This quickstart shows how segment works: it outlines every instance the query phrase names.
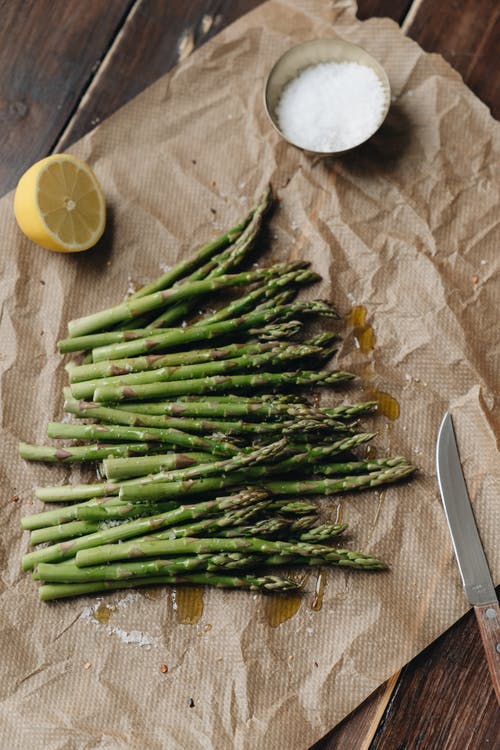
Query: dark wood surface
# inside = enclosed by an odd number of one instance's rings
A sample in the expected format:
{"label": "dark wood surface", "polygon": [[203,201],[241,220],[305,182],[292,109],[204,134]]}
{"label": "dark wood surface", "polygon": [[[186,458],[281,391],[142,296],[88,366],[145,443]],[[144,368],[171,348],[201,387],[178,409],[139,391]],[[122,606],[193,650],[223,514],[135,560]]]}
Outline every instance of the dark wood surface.
{"label": "dark wood surface", "polygon": [[[0,0],[0,195],[12,188],[28,165],[55,150],[60,151],[101,121],[233,20],[260,4],[260,0],[127,0],[71,2],[63,0]],[[471,612],[396,675],[315,746],[314,750],[477,750],[500,747],[500,716],[489,677],[474,616]],[[498,51],[500,47],[500,3],[496,0],[359,0],[358,17],[388,16],[401,25],[404,31],[429,51],[441,53],[461,74],[465,81],[490,108],[494,116],[500,116],[500,77],[498,73]]]}

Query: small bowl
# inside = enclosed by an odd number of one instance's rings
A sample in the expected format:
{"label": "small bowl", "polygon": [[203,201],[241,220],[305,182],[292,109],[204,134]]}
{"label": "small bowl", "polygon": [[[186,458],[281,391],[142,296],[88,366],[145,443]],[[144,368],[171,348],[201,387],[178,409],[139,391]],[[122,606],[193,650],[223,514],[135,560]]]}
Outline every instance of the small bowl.
{"label": "small bowl", "polygon": [[[390,106],[391,96],[389,80],[385,71],[378,61],[362,48],[349,42],[339,39],[317,39],[304,42],[293,47],[283,54],[274,65],[267,79],[264,92],[265,109],[275,130],[290,144],[309,154],[317,156],[331,156],[347,152],[367,141],[379,129],[386,117]],[[330,152],[319,152],[306,149],[290,140],[284,135],[279,125],[276,109],[284,87],[304,69],[317,64],[330,62],[354,62],[370,68],[376,73],[384,89],[385,99],[383,110],[376,126],[368,136],[358,143],[342,151]]]}

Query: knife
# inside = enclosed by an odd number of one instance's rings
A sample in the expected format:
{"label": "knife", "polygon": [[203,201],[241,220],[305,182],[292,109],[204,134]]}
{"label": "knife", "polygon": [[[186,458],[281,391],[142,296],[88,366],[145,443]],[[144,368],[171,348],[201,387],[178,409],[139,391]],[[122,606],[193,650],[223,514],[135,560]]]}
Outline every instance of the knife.
{"label": "knife", "polygon": [[462,469],[451,415],[446,413],[440,426],[436,449],[437,478],[445,514],[451,536],[453,547],[464,589],[469,602],[474,607],[491,676],[497,699],[500,705],[500,609],[484,552],[475,521]]}

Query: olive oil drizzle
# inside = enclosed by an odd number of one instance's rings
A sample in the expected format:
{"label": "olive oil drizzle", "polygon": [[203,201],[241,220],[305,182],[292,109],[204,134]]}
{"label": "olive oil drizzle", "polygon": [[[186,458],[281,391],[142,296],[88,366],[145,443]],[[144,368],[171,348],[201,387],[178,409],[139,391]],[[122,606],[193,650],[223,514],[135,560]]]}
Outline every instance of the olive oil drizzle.
{"label": "olive oil drizzle", "polygon": [[203,613],[204,605],[204,587],[200,586],[180,586],[175,589],[175,610],[177,622],[181,624],[196,624],[200,619]]}

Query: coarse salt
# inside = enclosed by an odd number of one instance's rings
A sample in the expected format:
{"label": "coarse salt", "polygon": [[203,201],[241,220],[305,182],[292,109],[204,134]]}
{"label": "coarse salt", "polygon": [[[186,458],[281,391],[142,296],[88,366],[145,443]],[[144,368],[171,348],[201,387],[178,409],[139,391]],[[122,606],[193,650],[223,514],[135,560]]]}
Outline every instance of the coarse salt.
{"label": "coarse salt", "polygon": [[352,62],[319,63],[305,69],[285,87],[276,109],[279,125],[285,137],[297,146],[319,152],[332,152],[345,150],[361,143],[374,133],[381,119],[385,103],[385,93],[383,85],[374,70],[367,66]]}

